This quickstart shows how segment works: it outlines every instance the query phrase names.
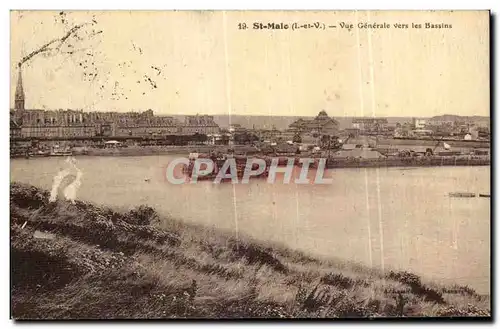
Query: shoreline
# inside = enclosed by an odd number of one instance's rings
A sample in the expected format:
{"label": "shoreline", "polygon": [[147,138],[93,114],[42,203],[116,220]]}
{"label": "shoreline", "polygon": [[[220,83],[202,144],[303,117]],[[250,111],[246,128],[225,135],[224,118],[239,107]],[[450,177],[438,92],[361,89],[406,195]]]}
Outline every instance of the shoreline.
{"label": "shoreline", "polygon": [[[406,157],[371,158],[343,158],[331,156],[329,158],[316,155],[312,156],[300,155],[275,155],[249,154],[248,157],[276,158],[284,159],[293,158],[297,164],[299,158],[328,158],[326,169],[359,168],[409,167],[430,167],[453,166],[491,166],[491,159],[490,155],[483,156],[477,155],[438,156]],[[73,152],[73,156],[82,157],[114,157],[147,156],[178,155],[187,157],[191,153],[209,153],[213,151],[223,151],[229,147],[198,146],[180,146],[171,148],[159,147],[135,147],[116,149],[89,149],[85,151],[79,151]],[[246,146],[234,147],[235,154],[254,151],[253,148]],[[18,158],[26,158],[25,156],[11,157],[11,160]],[[46,158],[33,156],[28,159]]]}
{"label": "shoreline", "polygon": [[28,185],[12,183],[10,188],[11,204],[10,228],[11,232],[12,314],[15,319],[128,318],[242,318],[350,318],[420,316],[448,317],[491,316],[489,295],[480,295],[468,286],[435,284],[407,271],[385,272],[348,262],[316,258],[280,245],[258,241],[242,235],[237,239],[229,232],[186,223],[170,218],[162,218],[162,227],[158,227],[159,216],[153,208],[142,206],[128,212],[118,212],[110,208],[79,201],[74,204],[64,201],[48,202],[48,191]]}
{"label": "shoreline", "polygon": [[491,164],[490,157],[478,157],[472,158],[467,156],[459,157],[456,156],[452,157],[444,157],[435,156],[431,157],[398,158],[389,159],[391,158],[379,159],[355,159],[351,160],[341,159],[327,162],[326,168],[330,169],[351,168],[374,168],[397,167],[432,167],[455,166],[490,166]]}

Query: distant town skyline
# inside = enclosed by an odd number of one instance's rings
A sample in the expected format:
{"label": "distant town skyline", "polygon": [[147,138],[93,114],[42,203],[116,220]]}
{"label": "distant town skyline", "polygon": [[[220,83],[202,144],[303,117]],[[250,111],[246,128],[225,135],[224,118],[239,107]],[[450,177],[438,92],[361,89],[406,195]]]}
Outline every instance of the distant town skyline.
{"label": "distant town skyline", "polygon": [[428,12],[428,20],[453,24],[453,29],[409,31],[353,29],[349,31],[270,31],[238,30],[239,22],[322,21],[329,22],[348,21],[354,23],[362,21],[387,22],[422,20],[422,12],[212,12],[125,12],[93,12],[11,11],[11,108],[14,108],[14,95],[18,72],[16,64],[26,55],[56,37],[62,37],[70,27],[83,22],[95,21],[90,42],[82,35],[83,41],[73,40],[64,45],[79,48],[72,53],[69,47],[63,52],[40,54],[23,64],[22,70],[27,109],[82,109],[86,111],[115,111],[120,112],[152,110],[159,115],[190,114],[229,115],[315,116],[321,109],[334,117],[376,116],[381,117],[429,117],[446,114],[468,116],[489,116],[489,25],[488,12]]}

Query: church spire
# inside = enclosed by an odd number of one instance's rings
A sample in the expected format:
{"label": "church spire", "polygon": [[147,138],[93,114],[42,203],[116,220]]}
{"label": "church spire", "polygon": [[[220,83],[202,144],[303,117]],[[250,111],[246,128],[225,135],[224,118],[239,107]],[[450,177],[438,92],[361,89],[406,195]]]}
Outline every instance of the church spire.
{"label": "church spire", "polygon": [[18,110],[24,110],[25,108],[25,96],[23,88],[22,78],[22,74],[21,65],[19,65],[18,74],[18,79],[15,94],[15,109]]}

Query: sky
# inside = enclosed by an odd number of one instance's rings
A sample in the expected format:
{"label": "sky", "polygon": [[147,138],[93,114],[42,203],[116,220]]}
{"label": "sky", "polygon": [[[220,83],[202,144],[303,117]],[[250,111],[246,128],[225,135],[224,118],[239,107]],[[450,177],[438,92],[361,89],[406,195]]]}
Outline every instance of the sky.
{"label": "sky", "polygon": [[[325,109],[330,116],[416,116],[427,117],[444,114],[489,116],[489,13],[485,11],[388,11],[384,12],[326,11],[319,12],[279,11],[141,11],[137,12],[121,11],[93,12],[11,11],[11,108],[14,104],[14,94],[18,73],[17,64],[23,57],[55,38],[61,38],[73,25],[87,23],[78,34],[81,39],[69,37],[59,51],[43,52],[21,65],[27,109],[82,109],[86,111],[140,111],[151,109],[157,114],[198,114],[282,115],[312,116]],[[318,22],[337,27],[324,30],[252,30],[253,22],[297,23]],[[411,29],[412,23],[421,24],[452,24],[452,29]],[[355,27],[364,22],[390,24],[390,29],[365,29]],[[409,29],[394,28],[395,23],[409,24]],[[352,29],[341,28],[341,22],[355,25]],[[238,29],[239,23],[245,23],[249,29]]]}

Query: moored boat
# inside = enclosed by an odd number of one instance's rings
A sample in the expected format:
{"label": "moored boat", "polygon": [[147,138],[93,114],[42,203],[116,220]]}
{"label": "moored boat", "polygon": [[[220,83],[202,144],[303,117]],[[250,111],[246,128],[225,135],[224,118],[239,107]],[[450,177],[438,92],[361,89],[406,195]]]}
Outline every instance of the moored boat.
{"label": "moored boat", "polygon": [[51,156],[72,156],[72,151],[68,149],[61,149],[58,145],[54,146],[49,154]]}
{"label": "moored boat", "polygon": [[474,197],[476,197],[476,195],[475,193],[467,192],[450,192],[449,195],[451,197],[460,197],[464,198],[469,197],[469,198]]}
{"label": "moored boat", "polygon": [[49,155],[52,156],[72,156],[72,152],[70,151],[51,151]]}
{"label": "moored boat", "polygon": [[[222,168],[226,160],[230,158],[234,159],[236,163],[236,173],[238,179],[242,179],[244,175],[246,164],[247,157],[241,156],[234,156],[225,154],[227,155],[212,156],[214,167],[211,173],[204,175],[197,176],[197,180],[215,180],[219,172],[220,168]],[[182,172],[190,179],[192,178],[193,174],[195,159],[191,158],[188,166],[183,166]],[[266,169],[260,174],[252,177],[256,178],[259,177],[268,177],[269,171],[269,164],[266,160]],[[225,177],[220,182],[229,182],[233,179]],[[208,155],[198,155],[198,158],[208,158]],[[259,165],[255,164],[252,167],[253,170],[257,170]]]}
{"label": "moored boat", "polygon": [[37,150],[39,151],[34,152],[30,152],[28,153],[28,157],[46,157],[50,155],[51,154],[47,151]]}

